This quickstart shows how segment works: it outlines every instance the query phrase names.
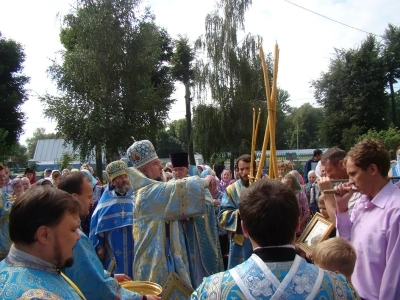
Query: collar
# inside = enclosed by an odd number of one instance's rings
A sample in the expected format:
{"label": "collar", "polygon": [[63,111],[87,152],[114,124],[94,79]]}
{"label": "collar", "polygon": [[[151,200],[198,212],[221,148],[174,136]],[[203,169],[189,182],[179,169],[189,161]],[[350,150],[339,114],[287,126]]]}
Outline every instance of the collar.
{"label": "collar", "polygon": [[[384,209],[385,206],[389,198],[392,194],[394,190],[398,189],[391,181],[390,179],[388,182],[379,192],[371,201],[371,203],[378,207],[382,209]],[[367,198],[366,194],[365,196],[364,194],[363,197]]]}
{"label": "collar", "polygon": [[53,273],[59,273],[54,264],[51,263],[40,258],[27,253],[16,248],[13,243],[11,247],[9,252],[7,258],[6,257],[8,263],[15,266],[25,266],[43,270]]}
{"label": "collar", "polygon": [[294,246],[292,245],[281,245],[283,246],[262,247],[254,248],[253,253],[260,257],[264,262],[277,262],[292,261],[295,259],[296,255],[296,251]]}

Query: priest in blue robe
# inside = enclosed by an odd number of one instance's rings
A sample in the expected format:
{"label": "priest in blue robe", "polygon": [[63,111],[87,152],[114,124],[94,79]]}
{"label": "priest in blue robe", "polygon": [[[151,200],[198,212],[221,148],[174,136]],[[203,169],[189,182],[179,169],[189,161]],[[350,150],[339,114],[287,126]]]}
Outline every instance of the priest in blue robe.
{"label": "priest in blue robe", "polygon": [[123,273],[134,279],[133,269],[134,253],[134,245],[132,232],[133,218],[133,206],[132,189],[126,171],[126,167],[123,161],[114,161],[107,166],[106,171],[107,178],[109,182],[92,215],[90,228],[91,228],[89,237],[98,254],[99,258],[103,261],[103,266],[108,272],[119,273]]}
{"label": "priest in blue robe", "polygon": [[228,231],[230,245],[229,250],[228,269],[232,268],[241,263],[250,257],[252,253],[252,249],[250,241],[244,234],[240,225],[240,217],[238,213],[239,203],[241,192],[249,186],[249,179],[251,159],[250,155],[245,154],[239,157],[236,162],[235,167],[237,173],[239,177],[237,181],[230,185],[226,188],[221,200],[221,208],[218,216],[221,228]]}
{"label": "priest in blue robe", "polygon": [[9,213],[14,200],[10,198],[8,194],[0,191],[0,261],[6,257],[11,246],[11,241],[9,237]]}
{"label": "priest in blue robe", "polygon": [[128,149],[127,153],[134,167],[126,169],[135,192],[134,224],[133,229],[135,244],[135,254],[134,269],[135,279],[155,282],[163,286],[163,299],[187,299],[191,292],[201,281],[203,277],[223,270],[222,258],[220,252],[218,234],[214,212],[212,198],[207,189],[210,181],[194,176],[167,182],[161,182],[162,167],[154,148],[150,141],[145,140],[136,142]]}
{"label": "priest in blue robe", "polygon": [[[80,240],[76,244],[73,251],[74,264],[70,267],[64,269],[65,274],[77,285],[86,298],[88,300],[112,299],[135,300],[141,300],[143,296],[125,289],[119,285],[118,281],[127,280],[131,280],[126,274],[111,274],[104,270],[102,263],[99,259],[95,250],[89,239],[84,232],[79,229]],[[67,175],[63,176],[58,186],[59,189],[67,192],[72,195],[81,202],[80,218],[87,216],[93,203],[93,187],[89,178],[86,173],[82,172],[73,172]],[[152,299],[149,295],[148,300]]]}
{"label": "priest in blue robe", "polygon": [[76,300],[85,298],[77,286],[60,270],[73,264],[72,253],[74,247],[79,238],[77,231],[80,225],[79,210],[80,212],[80,202],[68,193],[52,188],[36,187],[26,192],[21,198],[16,199],[9,216],[9,233],[13,244],[7,256],[0,264],[0,299],[4,300],[27,299],[69,299]]}
{"label": "priest in blue robe", "polygon": [[296,237],[296,232],[300,227],[299,218],[300,212],[295,194],[278,180],[263,179],[257,181],[241,193],[239,208],[244,236],[250,239],[253,249],[253,254],[244,262],[229,270],[207,277],[191,296],[191,300],[204,299],[222,300],[227,299],[336,299],[359,299],[355,291],[342,275],[320,269],[314,265],[308,263],[296,253],[294,245]]}

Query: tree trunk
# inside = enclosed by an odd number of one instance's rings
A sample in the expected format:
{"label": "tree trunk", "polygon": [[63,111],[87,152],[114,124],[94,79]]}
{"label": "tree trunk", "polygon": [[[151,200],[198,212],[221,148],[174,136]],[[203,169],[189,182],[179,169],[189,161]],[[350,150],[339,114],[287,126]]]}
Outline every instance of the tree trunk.
{"label": "tree trunk", "polygon": [[193,140],[191,136],[192,130],[191,109],[190,100],[191,102],[190,96],[190,92],[189,85],[187,82],[185,85],[185,93],[186,111],[187,131],[188,144],[189,164],[192,165],[196,165],[195,159],[194,156],[194,149]]}
{"label": "tree trunk", "polygon": [[236,179],[235,176],[235,162],[233,153],[231,153],[230,160],[230,169],[232,174],[232,178],[235,179]]}
{"label": "tree trunk", "polygon": [[397,126],[396,107],[396,104],[394,91],[393,84],[393,76],[391,73],[389,76],[390,98],[391,97],[392,115],[392,121],[394,126]]}
{"label": "tree trunk", "polygon": [[102,182],[103,178],[101,177],[103,176],[102,155],[101,147],[100,145],[96,145],[95,149],[95,153],[96,169],[96,174],[100,181]]}

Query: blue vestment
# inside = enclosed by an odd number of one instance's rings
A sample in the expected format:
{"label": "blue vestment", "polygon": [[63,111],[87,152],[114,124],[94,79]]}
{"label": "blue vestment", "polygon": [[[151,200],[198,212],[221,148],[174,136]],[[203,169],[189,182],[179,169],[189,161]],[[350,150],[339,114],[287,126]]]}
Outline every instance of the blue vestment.
{"label": "blue vestment", "polygon": [[252,246],[250,240],[244,236],[241,226],[240,217],[238,216],[239,208],[240,191],[244,190],[245,187],[240,180],[238,180],[227,187],[221,201],[221,209],[218,217],[221,228],[231,232],[230,239],[230,244],[228,265],[228,269],[235,267],[250,257],[252,253]]}
{"label": "blue vestment", "polygon": [[133,208],[132,189],[124,196],[119,196],[108,186],[101,197],[91,218],[90,233],[89,237],[96,250],[99,247],[105,247],[106,258],[103,264],[105,269],[110,272],[117,273],[124,273],[133,279],[132,267],[134,258],[132,229],[133,221]]}
{"label": "blue vestment", "polygon": [[[399,165],[397,164],[391,167],[392,169],[393,178],[394,177],[396,177],[400,176],[400,174]],[[395,184],[399,182],[400,180],[398,179],[392,179],[392,183]]]}
{"label": "blue vestment", "polygon": [[103,266],[96,253],[94,248],[89,239],[83,232],[79,231],[80,235],[80,239],[75,245],[72,256],[74,260],[73,266],[69,268],[65,268],[65,273],[79,288],[87,300],[115,299],[134,300],[138,300],[142,299],[142,295],[129,291],[121,287],[115,279],[111,277],[109,273],[104,270]]}
{"label": "blue vestment", "polygon": [[9,237],[9,214],[13,201],[9,199],[8,194],[3,192],[0,192],[0,260],[4,259],[7,255],[10,248],[12,242],[11,241]]}
{"label": "blue vestment", "polygon": [[291,299],[295,300],[302,299],[359,299],[355,291],[346,281],[342,275],[320,269],[313,265],[308,263],[298,256],[292,261],[266,263],[254,253],[249,259],[234,268],[224,272],[207,277],[190,298],[191,300],[206,299],[220,300],[225,299],[241,299],[245,300],[256,299],[262,300],[267,299]]}
{"label": "blue vestment", "polygon": [[[136,193],[134,215],[135,222],[133,226],[134,230],[135,250],[134,273],[137,280],[145,280],[154,282],[164,286],[163,296],[167,299],[186,299],[174,286],[172,293],[168,293],[168,279],[172,269],[179,276],[183,283],[194,288],[201,282],[201,274],[207,276],[223,270],[222,256],[220,252],[219,242],[212,198],[207,189],[208,181],[197,176],[166,182],[160,182],[149,179],[135,168],[128,168],[127,172]],[[170,256],[166,255],[168,240],[169,242]],[[169,238],[165,237],[169,231]],[[167,259],[170,263],[168,267]]]}
{"label": "blue vestment", "polygon": [[31,255],[16,249],[15,247],[11,247],[9,254],[4,260],[0,262],[0,299],[5,300],[15,300],[21,297],[24,299],[51,299],[56,300],[69,299],[74,300],[81,299],[77,293],[51,264]]}

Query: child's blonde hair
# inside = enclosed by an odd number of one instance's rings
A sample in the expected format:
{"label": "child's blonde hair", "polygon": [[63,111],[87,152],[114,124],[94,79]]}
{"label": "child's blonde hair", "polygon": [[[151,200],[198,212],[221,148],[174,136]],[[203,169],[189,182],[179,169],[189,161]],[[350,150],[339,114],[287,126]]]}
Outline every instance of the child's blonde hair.
{"label": "child's blonde hair", "polygon": [[313,259],[315,264],[319,265],[323,269],[325,269],[333,272],[337,271],[344,275],[346,278],[350,279],[352,274],[354,270],[355,265],[357,256],[354,247],[350,243],[343,239],[338,237],[335,237],[322,242],[317,244],[312,254]]}

